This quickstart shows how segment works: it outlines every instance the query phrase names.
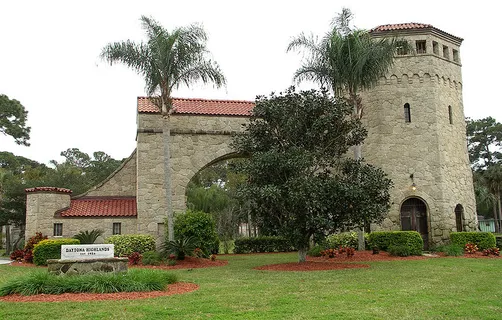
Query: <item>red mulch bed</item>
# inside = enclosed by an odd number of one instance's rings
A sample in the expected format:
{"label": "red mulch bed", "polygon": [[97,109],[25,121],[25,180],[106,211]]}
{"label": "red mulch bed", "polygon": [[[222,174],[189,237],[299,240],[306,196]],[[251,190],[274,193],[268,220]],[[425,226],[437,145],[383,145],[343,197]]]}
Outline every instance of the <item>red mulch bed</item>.
{"label": "red mulch bed", "polygon": [[404,257],[392,256],[387,252],[382,251],[378,254],[373,254],[372,251],[356,251],[354,256],[350,257],[347,257],[346,254],[339,254],[334,258],[329,259],[322,257],[308,257],[307,260],[312,261],[321,261],[344,262],[358,262],[365,261],[363,262],[378,261],[384,261],[407,260],[421,260],[430,258],[430,256],[414,256]]}
{"label": "red mulch bed", "polygon": [[24,296],[17,294],[0,297],[0,301],[13,302],[62,302],[71,301],[75,302],[105,300],[131,300],[153,298],[163,296],[167,296],[191,292],[197,290],[199,286],[192,283],[187,283],[180,282],[168,285],[168,289],[165,291],[137,292],[130,292],[108,293],[99,294],[87,293],[66,293],[58,295],[47,294],[43,294],[28,296]]}
{"label": "red mulch bed", "polygon": [[486,256],[481,253],[483,252],[478,251],[477,253],[471,254],[464,253],[464,255],[462,256],[447,256],[445,253],[441,252],[437,253],[438,255],[442,257],[455,258],[474,258],[493,259],[498,259],[502,258],[502,256],[498,256],[492,255]]}
{"label": "red mulch bed", "polygon": [[200,268],[215,267],[224,266],[228,264],[228,260],[218,260],[212,261],[208,259],[199,258],[191,257],[185,257],[185,260],[177,260],[175,266],[170,266],[166,264],[162,264],[158,266],[145,266],[141,265],[133,266],[128,267],[139,268],[162,269],[168,270],[171,269],[187,269]]}

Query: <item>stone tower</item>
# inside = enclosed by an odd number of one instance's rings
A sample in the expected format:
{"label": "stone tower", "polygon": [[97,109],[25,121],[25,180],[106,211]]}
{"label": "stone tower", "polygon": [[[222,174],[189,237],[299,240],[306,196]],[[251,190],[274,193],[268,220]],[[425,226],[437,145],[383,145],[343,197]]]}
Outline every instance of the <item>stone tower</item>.
{"label": "stone tower", "polygon": [[363,146],[363,156],[367,161],[384,169],[393,181],[392,206],[389,214],[380,226],[373,226],[373,230],[416,230],[421,233],[426,245],[441,243],[449,238],[449,233],[453,231],[476,231],[477,222],[474,193],[466,143],[466,128],[463,111],[460,48],[462,39],[425,24],[410,23],[379,26],[369,32],[375,37],[396,37],[409,43],[416,50],[408,52],[405,48],[398,50],[394,65],[372,90],[362,93],[364,107],[363,121],[368,129],[368,136]]}

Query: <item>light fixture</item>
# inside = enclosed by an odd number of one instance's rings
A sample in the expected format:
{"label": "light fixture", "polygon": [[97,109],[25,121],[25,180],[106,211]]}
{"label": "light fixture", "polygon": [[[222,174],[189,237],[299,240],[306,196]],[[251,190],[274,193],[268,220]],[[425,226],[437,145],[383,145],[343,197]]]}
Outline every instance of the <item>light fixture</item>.
{"label": "light fixture", "polygon": [[414,182],[414,174],[412,174],[414,173],[410,174],[410,178],[412,182],[412,183],[411,187],[412,191],[416,191],[417,187],[415,183]]}

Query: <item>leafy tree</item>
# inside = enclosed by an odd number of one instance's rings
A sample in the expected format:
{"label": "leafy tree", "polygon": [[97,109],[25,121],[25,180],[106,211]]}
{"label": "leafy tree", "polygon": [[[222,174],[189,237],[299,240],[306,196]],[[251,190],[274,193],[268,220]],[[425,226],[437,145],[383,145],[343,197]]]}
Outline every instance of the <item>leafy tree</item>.
{"label": "leafy tree", "polygon": [[[408,43],[392,38],[373,38],[369,32],[365,30],[351,28],[351,23],[353,16],[349,9],[344,8],[341,13],[333,20],[332,27],[320,41],[312,35],[308,37],[303,33],[291,41],[288,47],[287,51],[303,50],[306,55],[302,65],[294,74],[294,79],[299,82],[306,80],[316,82],[322,87],[329,89],[336,97],[344,99],[352,106],[352,115],[355,119],[362,120],[364,108],[359,93],[376,85],[379,78],[385,74],[393,64],[396,50],[403,45],[408,47]],[[354,160],[362,159],[361,145],[357,143],[354,147]],[[362,230],[359,231],[359,249],[364,249],[364,240]]]}
{"label": "leafy tree", "polygon": [[496,205],[493,207],[498,209],[493,211],[498,214],[494,215],[495,219],[497,220],[496,225],[497,232],[501,232],[502,228],[501,224],[502,222],[502,208],[501,204],[502,186],[502,167],[499,163],[495,165],[491,165],[483,174],[486,186],[488,187],[490,191],[495,197],[496,201]]}
{"label": "leafy tree", "polygon": [[481,170],[485,169],[491,165],[499,162],[502,158],[502,153],[499,151],[502,144],[502,124],[498,122],[492,117],[487,117],[479,120],[475,120],[467,118],[467,127],[466,127],[468,147],[469,157],[473,170]]}
{"label": "leafy tree", "polygon": [[234,137],[233,147],[240,153],[249,157],[237,166],[238,171],[248,176],[248,180],[240,189],[240,196],[252,200],[252,212],[255,216],[260,229],[287,237],[299,250],[299,261],[305,261],[305,256],[312,236],[320,238],[327,233],[350,227],[362,227],[364,223],[381,221],[389,206],[389,190],[391,182],[381,170],[357,160],[351,160],[344,157],[350,146],[361,144],[367,133],[358,119],[351,117],[351,106],[329,97],[326,92],[309,91],[296,93],[292,87],[283,94],[257,98],[255,108],[244,133]]}
{"label": "leafy tree", "polygon": [[[205,83],[212,82],[218,87],[224,85],[226,81],[217,64],[208,58],[208,50],[206,46],[207,36],[203,28],[197,25],[191,25],[177,28],[170,32],[153,19],[142,15],[140,19],[148,39],[146,43],[135,43],[129,40],[107,44],[102,50],[100,58],[113,64],[120,62],[131,68],[144,77],[146,84],[146,91],[154,103],[158,105],[163,115],[168,116],[172,110],[172,91],[182,85],[189,86],[198,81]],[[171,206],[171,195],[170,186],[166,185],[165,191],[166,193],[169,241],[174,239],[173,224],[173,214]],[[169,129],[163,131],[164,139],[165,158],[168,159]],[[167,160],[165,166],[166,184],[170,181]]]}
{"label": "leafy tree", "polygon": [[30,132],[31,128],[26,125],[27,117],[28,113],[19,101],[14,99],[9,99],[5,94],[0,94],[0,133],[13,137],[17,144],[22,145],[29,146]]}

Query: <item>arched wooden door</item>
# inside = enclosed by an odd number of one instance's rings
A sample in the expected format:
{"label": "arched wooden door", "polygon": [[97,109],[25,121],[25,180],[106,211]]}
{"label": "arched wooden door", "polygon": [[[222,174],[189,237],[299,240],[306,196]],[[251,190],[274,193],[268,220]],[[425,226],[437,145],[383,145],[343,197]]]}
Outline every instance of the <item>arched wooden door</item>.
{"label": "arched wooden door", "polygon": [[423,239],[424,243],[424,249],[428,249],[428,238],[429,240],[428,232],[427,209],[426,204],[421,200],[417,198],[408,198],[401,206],[401,227],[403,231],[416,231],[420,233]]}

